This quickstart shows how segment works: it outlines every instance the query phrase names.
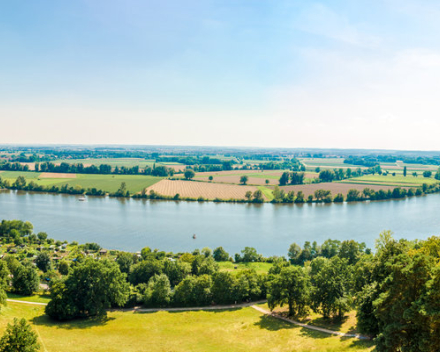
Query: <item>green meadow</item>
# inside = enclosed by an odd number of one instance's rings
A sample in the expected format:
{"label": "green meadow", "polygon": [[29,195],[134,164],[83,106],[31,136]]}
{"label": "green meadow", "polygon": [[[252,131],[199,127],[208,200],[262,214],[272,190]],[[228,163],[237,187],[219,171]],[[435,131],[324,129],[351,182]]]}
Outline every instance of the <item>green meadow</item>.
{"label": "green meadow", "polygon": [[141,351],[161,352],[170,351],[176,352],[185,351],[206,352],[213,351],[235,351],[239,352],[268,351],[324,352],[371,351],[373,347],[372,342],[334,336],[303,328],[263,314],[251,308],[234,309],[219,311],[197,311],[144,313],[115,311],[109,312],[107,318],[79,320],[67,322],[56,322],[48,318],[44,313],[44,306],[8,302],[7,306],[2,308],[0,315],[0,334],[4,331],[8,322],[12,322],[14,317],[26,318],[38,335],[42,351],[86,352]]}
{"label": "green meadow", "polygon": [[[28,182],[33,181],[39,185],[50,186],[61,186],[65,184],[74,187],[78,185],[84,188],[94,188],[109,192],[114,192],[118,190],[122,182],[126,183],[127,190],[131,193],[136,193],[158,182],[163,178],[143,175],[111,175],[89,174],[72,174],[72,178],[41,178],[41,173],[33,172],[0,171],[1,178],[10,182],[14,182],[18,176],[24,176]],[[54,172],[53,177],[57,176]]]}

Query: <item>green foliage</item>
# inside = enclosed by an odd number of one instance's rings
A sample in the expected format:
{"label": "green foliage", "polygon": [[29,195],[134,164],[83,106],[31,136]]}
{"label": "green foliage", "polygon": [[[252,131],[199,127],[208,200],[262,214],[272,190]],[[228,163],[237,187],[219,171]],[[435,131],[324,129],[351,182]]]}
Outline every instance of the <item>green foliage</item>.
{"label": "green foliage", "polygon": [[224,247],[219,247],[215,249],[213,253],[213,256],[216,261],[225,261],[229,260],[229,254],[222,248]]}
{"label": "green foliage", "polygon": [[195,177],[195,174],[193,170],[191,169],[186,169],[184,173],[184,175],[185,179],[189,180]]}
{"label": "green foliage", "polygon": [[47,272],[51,267],[51,260],[49,256],[46,252],[42,252],[38,254],[35,262],[37,267],[44,272]]}
{"label": "green foliage", "polygon": [[141,283],[148,283],[151,277],[163,273],[164,266],[163,261],[159,261],[152,258],[145,260],[136,264],[132,266],[129,278],[130,283],[135,286]]}
{"label": "green foliage", "polygon": [[46,313],[53,318],[60,320],[67,320],[79,317],[83,317],[106,314],[106,309],[115,306],[123,306],[128,299],[129,287],[126,281],[126,275],[122,273],[116,263],[106,260],[97,261],[89,259],[73,268],[67,278],[54,283],[51,288],[51,300],[46,308]]}
{"label": "green foliage", "polygon": [[4,334],[0,340],[0,352],[35,352],[40,350],[40,346],[38,342],[38,338],[36,333],[32,330],[30,326],[24,318],[20,319],[14,318],[13,324],[7,324],[6,330]]}
{"label": "green foliage", "polygon": [[69,263],[65,260],[61,260],[58,266],[58,270],[61,275],[67,275],[69,272]]}
{"label": "green foliage", "polygon": [[268,294],[267,296],[269,308],[272,310],[278,305],[282,306],[287,303],[289,309],[289,315],[294,316],[292,315],[302,316],[307,313],[307,308],[309,303],[310,287],[309,279],[304,269],[296,266],[283,267],[279,274],[274,275],[269,279],[268,288]]}
{"label": "green foliage", "polygon": [[212,300],[212,280],[211,276],[207,275],[202,275],[200,276],[188,276],[175,287],[174,296],[174,301],[176,305],[181,306],[202,306],[211,304]]}
{"label": "green foliage", "polygon": [[145,305],[151,307],[164,307],[168,306],[171,300],[171,289],[170,282],[168,278],[164,273],[159,275],[155,275],[149,279],[147,288],[145,292],[144,301]]}
{"label": "green foliage", "polygon": [[133,254],[126,252],[123,252],[119,253],[116,259],[117,264],[118,264],[120,269],[122,273],[124,273],[128,274],[133,263]]}
{"label": "green foliage", "polygon": [[39,290],[39,284],[40,282],[37,271],[29,264],[24,264],[18,266],[13,273],[12,284],[12,288],[14,292],[24,295],[31,295],[35,292]]}
{"label": "green foliage", "polygon": [[338,318],[342,318],[345,312],[349,311],[351,306],[351,297],[349,293],[351,273],[347,260],[340,258],[336,256],[322,263],[317,272],[316,272],[311,276],[313,287],[311,301],[312,308],[315,312],[323,314],[324,318],[328,318],[332,316],[337,316]]}
{"label": "green foliage", "polygon": [[242,261],[245,262],[254,262],[258,260],[259,258],[259,256],[255,248],[251,247],[246,247],[241,251],[242,255]]}

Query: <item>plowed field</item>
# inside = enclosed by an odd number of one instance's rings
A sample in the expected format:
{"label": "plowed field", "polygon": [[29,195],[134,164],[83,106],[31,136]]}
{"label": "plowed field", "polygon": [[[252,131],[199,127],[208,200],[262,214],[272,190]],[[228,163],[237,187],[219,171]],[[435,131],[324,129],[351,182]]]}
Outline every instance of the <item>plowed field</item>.
{"label": "plowed field", "polygon": [[178,194],[182,197],[190,197],[194,198],[203,197],[207,199],[213,199],[217,198],[224,199],[244,199],[247,191],[255,192],[257,188],[253,186],[245,186],[221,184],[191,181],[171,180],[161,180],[161,181],[147,188],[147,193],[151,190],[161,195],[170,196],[174,196]]}

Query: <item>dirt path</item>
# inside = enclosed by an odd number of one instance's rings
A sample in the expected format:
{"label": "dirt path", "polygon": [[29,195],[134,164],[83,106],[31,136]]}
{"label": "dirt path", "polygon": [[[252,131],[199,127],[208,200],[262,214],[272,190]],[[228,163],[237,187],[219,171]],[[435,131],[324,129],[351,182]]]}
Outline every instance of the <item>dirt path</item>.
{"label": "dirt path", "polygon": [[281,316],[257,306],[253,305],[251,307],[258,311],[262,313],[273,317],[305,328],[325,333],[339,336],[344,337],[351,337],[359,339],[367,340],[369,339],[368,337],[357,334],[344,333],[331,330],[323,328],[305,324],[296,321],[285,317]]}
{"label": "dirt path", "polygon": [[41,305],[45,306],[48,304],[46,303],[36,302],[26,301],[10,299],[5,300],[8,302],[19,303],[28,304],[37,305]]}

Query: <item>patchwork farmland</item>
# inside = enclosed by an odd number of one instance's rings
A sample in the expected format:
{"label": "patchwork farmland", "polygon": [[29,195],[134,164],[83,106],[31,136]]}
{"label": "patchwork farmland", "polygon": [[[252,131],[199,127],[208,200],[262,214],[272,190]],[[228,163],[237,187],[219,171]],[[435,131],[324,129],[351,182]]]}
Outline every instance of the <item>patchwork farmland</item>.
{"label": "patchwork farmland", "polygon": [[152,190],[157,193],[166,196],[174,196],[178,194],[182,197],[198,198],[201,197],[212,200],[216,198],[223,199],[245,199],[245,195],[247,191],[255,192],[258,187],[250,186],[232,185],[200,182],[177,180],[163,180],[147,188],[147,193]]}

